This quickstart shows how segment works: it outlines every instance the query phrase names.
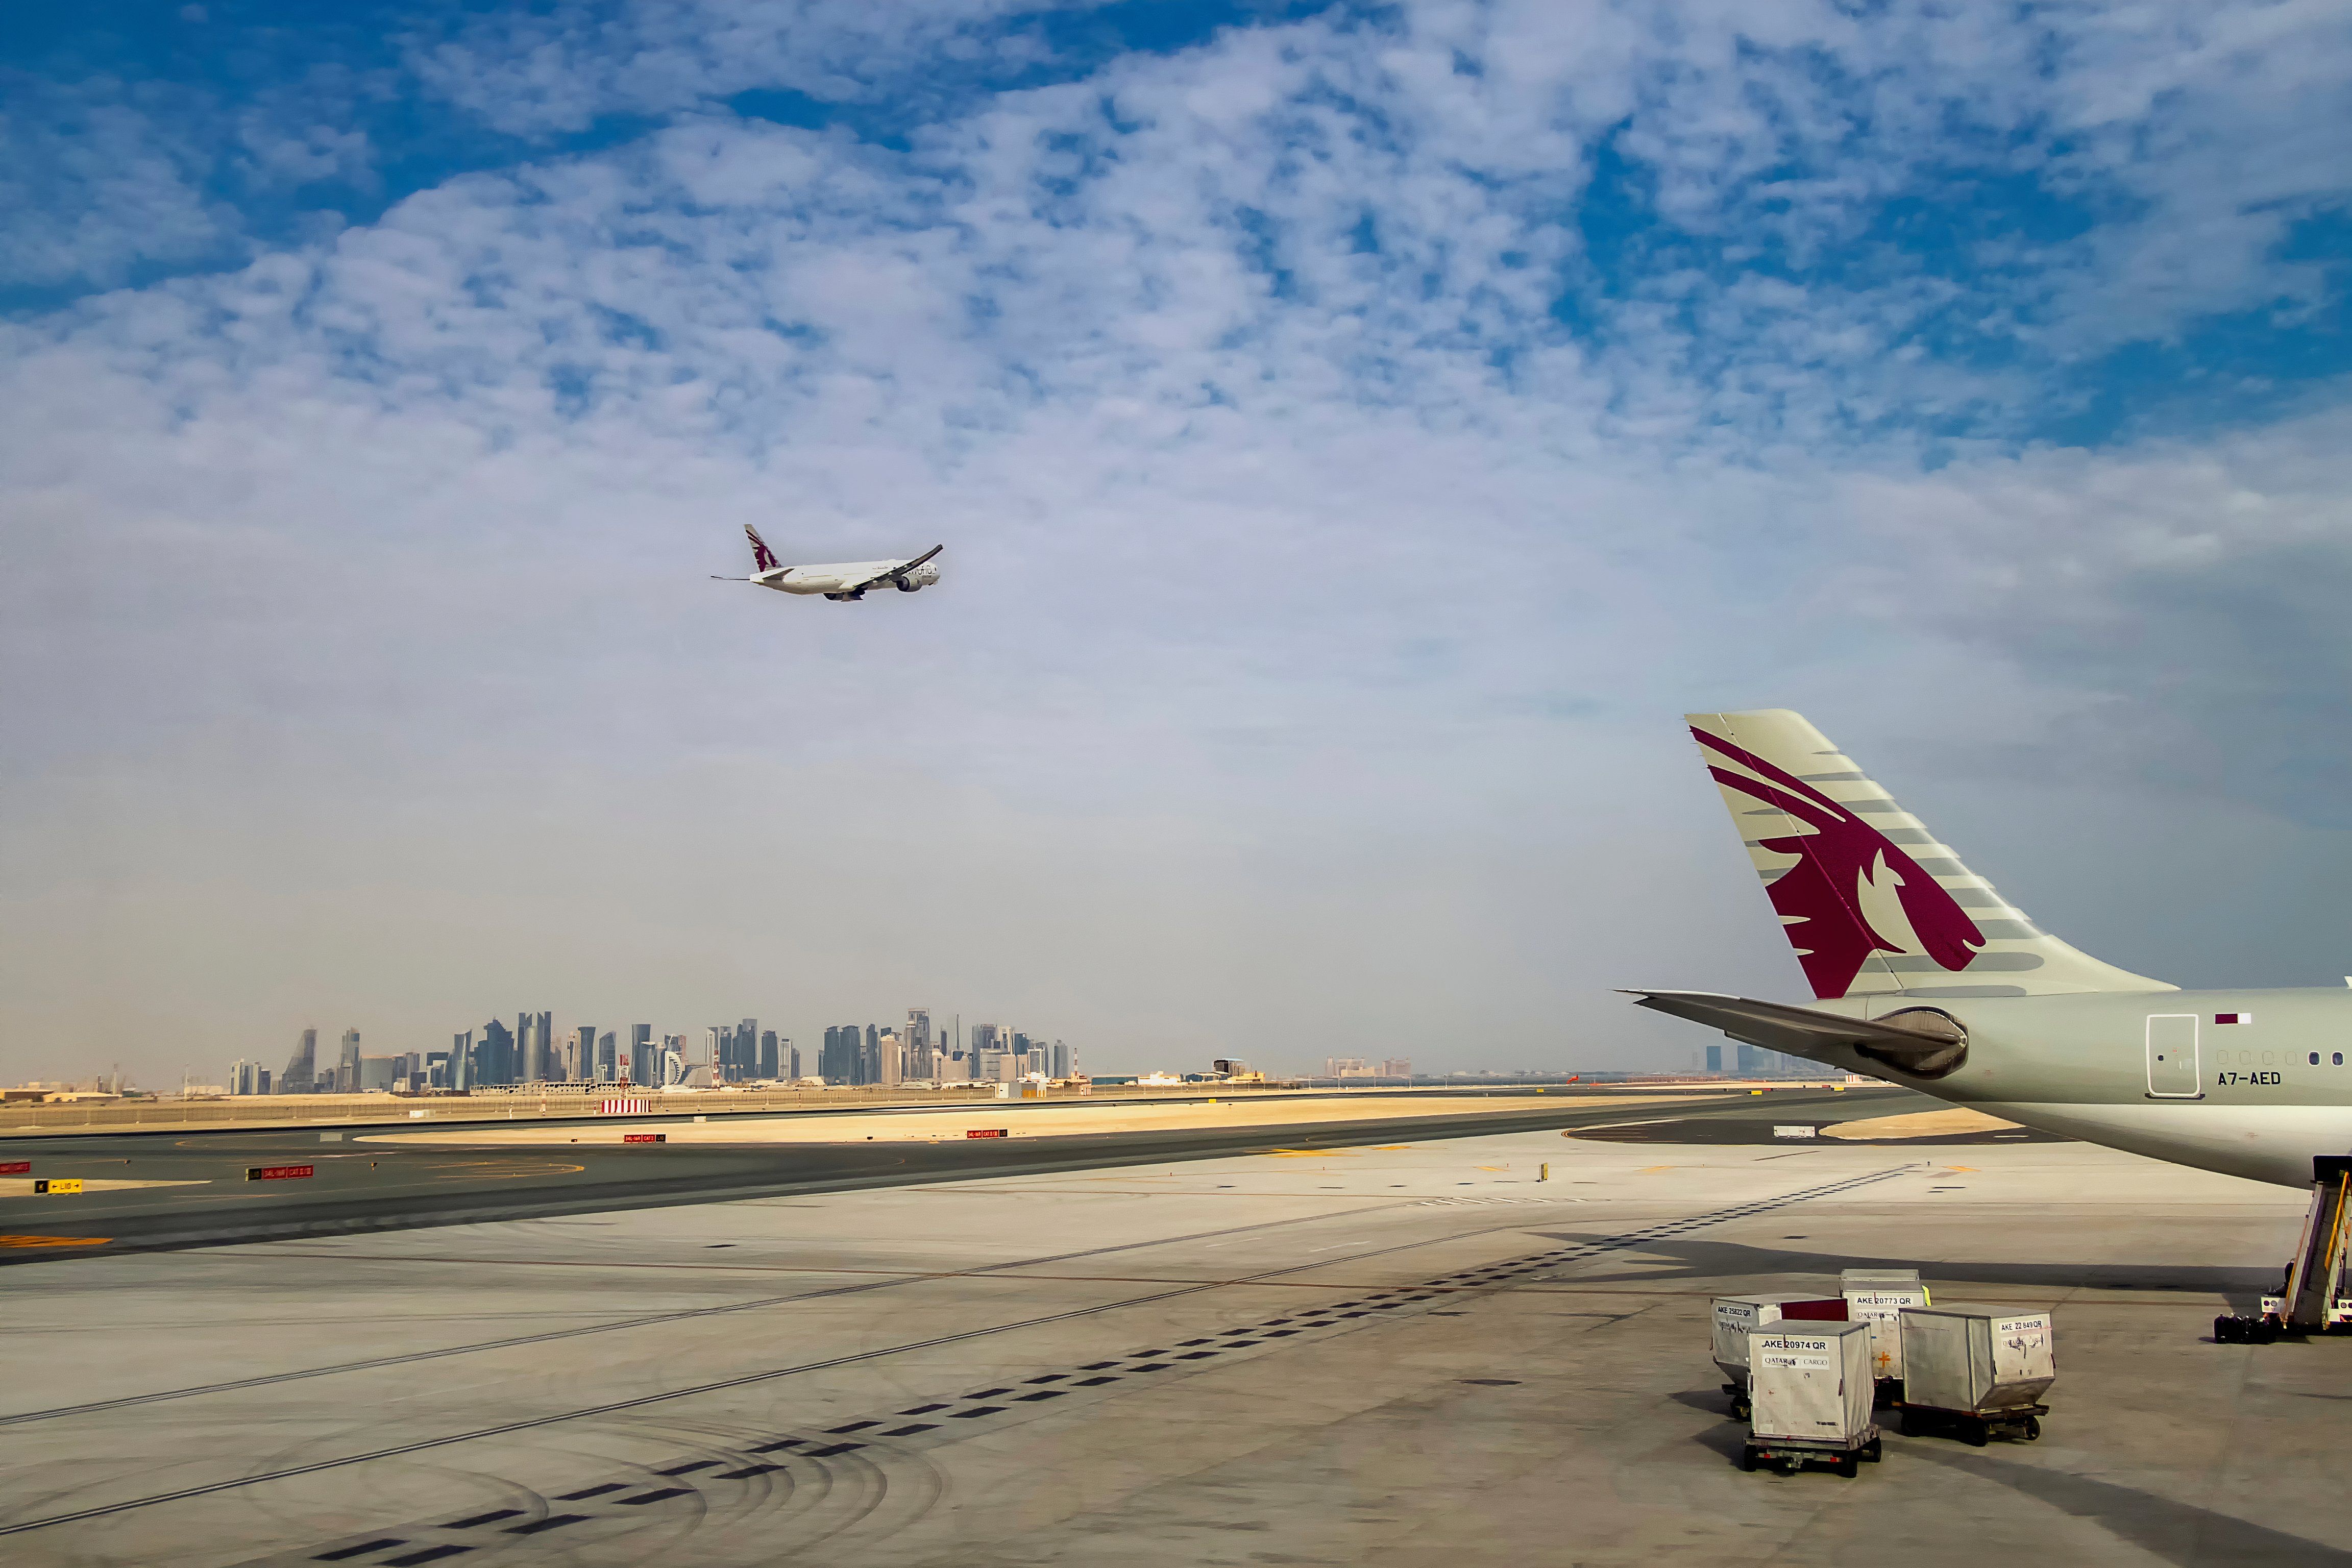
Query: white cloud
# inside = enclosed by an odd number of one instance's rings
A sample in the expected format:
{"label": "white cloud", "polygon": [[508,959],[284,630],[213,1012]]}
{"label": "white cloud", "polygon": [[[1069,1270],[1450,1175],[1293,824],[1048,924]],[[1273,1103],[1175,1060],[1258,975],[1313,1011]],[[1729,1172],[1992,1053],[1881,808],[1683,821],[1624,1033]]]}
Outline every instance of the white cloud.
{"label": "white cloud", "polygon": [[0,286],[53,286],[85,279],[105,286],[120,283],[141,263],[185,263],[214,258],[233,248],[241,226],[231,209],[205,194],[209,153],[178,134],[177,115],[155,115],[135,89],[103,78],[66,89],[22,77],[0,79],[6,95],[0,106]]}

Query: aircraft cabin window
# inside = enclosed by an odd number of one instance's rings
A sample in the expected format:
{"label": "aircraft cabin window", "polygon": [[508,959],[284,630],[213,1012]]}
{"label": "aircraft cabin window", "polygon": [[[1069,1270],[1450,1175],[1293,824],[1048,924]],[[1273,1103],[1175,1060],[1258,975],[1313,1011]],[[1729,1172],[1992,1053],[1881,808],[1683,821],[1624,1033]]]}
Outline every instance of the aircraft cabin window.
{"label": "aircraft cabin window", "polygon": [[2319,1057],[2317,1052],[2309,1053],[2309,1065],[2319,1066]]}
{"label": "aircraft cabin window", "polygon": [[2333,1053],[2333,1065],[2341,1066],[2344,1060],[2343,1053],[2339,1052]]}

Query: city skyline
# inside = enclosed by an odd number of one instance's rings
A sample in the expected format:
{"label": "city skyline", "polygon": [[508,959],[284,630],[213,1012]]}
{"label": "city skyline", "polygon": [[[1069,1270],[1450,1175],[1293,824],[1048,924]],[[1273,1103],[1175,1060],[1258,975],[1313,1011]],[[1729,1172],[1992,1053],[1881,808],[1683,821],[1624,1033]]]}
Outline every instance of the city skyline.
{"label": "city skyline", "polygon": [[223,1086],[231,1093],[293,1094],[466,1089],[537,1083],[627,1083],[649,1087],[811,1079],[857,1085],[920,1081],[995,1081],[1035,1072],[1066,1079],[1075,1071],[1076,1050],[1061,1040],[1032,1037],[1000,1022],[974,1026],[976,1039],[968,1054],[962,1047],[958,1019],[935,1031],[929,1008],[908,1008],[903,1018],[887,1025],[828,1026],[819,1052],[805,1056],[793,1039],[748,1016],[736,1024],[705,1026],[698,1053],[690,1030],[672,1034],[645,1023],[603,1029],[587,1023],[557,1032],[551,1011],[519,1012],[510,1028],[500,1016],[451,1036],[448,1047],[370,1054],[359,1028],[344,1029],[332,1064],[320,1064],[317,1026],[305,1026],[284,1067],[273,1071],[262,1058],[241,1057],[231,1063]]}

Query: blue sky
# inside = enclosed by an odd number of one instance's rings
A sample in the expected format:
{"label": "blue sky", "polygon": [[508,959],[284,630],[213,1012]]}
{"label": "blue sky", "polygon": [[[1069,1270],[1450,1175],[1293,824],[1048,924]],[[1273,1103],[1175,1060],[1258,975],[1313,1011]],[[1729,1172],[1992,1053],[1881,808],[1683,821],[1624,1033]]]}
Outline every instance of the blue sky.
{"label": "blue sky", "polygon": [[[2305,0],[2213,8],[1762,5],[795,4],[473,6],[118,5],[0,22],[0,367],[16,418],[0,439],[7,619],[13,1037],[46,1040],[43,1071],[124,1038],[184,1038],[202,1054],[361,1019],[412,1045],[527,1003],[688,1024],[765,1008],[798,1032],[912,1004],[1001,1015],[1143,1065],[1234,1049],[1278,1060],[1412,1048],[1432,1061],[1670,1060],[1685,1043],[1606,1000],[1629,979],[1784,986],[1788,975],[1672,720],[1685,706],[1799,705],[1911,797],[1958,814],[1945,833],[2082,945],[2181,980],[2331,980],[2341,969],[2345,808],[2347,244],[2352,226],[2352,22]],[[748,521],[795,555],[948,549],[943,592],[857,610],[746,603],[716,589]],[[2166,902],[2190,873],[2238,912],[2226,930]]]}

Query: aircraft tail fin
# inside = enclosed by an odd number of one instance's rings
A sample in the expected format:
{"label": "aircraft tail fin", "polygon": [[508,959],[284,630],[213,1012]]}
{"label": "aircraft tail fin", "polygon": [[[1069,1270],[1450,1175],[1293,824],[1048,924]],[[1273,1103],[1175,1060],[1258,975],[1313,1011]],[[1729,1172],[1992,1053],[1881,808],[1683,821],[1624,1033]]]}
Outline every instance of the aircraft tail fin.
{"label": "aircraft tail fin", "polygon": [[755,572],[763,573],[778,567],[781,563],[753,526],[746,524],[744,530],[754,550],[755,563]]}
{"label": "aircraft tail fin", "polygon": [[1785,709],[1685,716],[1816,996],[1970,996],[2177,989],[2105,963],[2042,931],[1972,871],[1801,715]]}

